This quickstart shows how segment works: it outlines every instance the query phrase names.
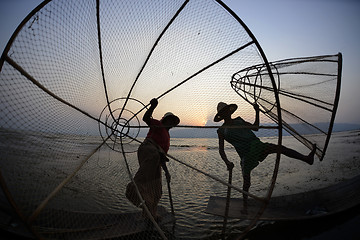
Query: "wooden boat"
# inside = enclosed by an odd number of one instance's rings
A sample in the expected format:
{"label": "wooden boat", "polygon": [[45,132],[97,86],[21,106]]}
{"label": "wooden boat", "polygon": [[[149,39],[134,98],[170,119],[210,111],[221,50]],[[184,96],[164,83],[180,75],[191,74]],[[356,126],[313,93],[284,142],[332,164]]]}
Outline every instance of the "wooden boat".
{"label": "wooden boat", "polygon": [[[145,220],[142,215],[142,211],[138,211],[125,213],[104,213],[86,212],[57,210],[53,209],[51,211],[51,221],[46,221],[49,219],[36,220],[33,227],[43,237],[47,239],[72,239],[75,235],[77,239],[112,239],[114,238],[119,239],[146,232],[155,232],[157,231],[153,224],[150,220]],[[13,218],[11,220],[12,224],[16,224],[16,227],[6,226],[2,226],[2,229],[10,233],[17,234],[13,236],[28,238],[29,239],[35,238],[18,219]],[[162,206],[158,206],[158,213],[162,218],[158,225],[162,228],[175,222],[175,217]]]}
{"label": "wooden boat", "polygon": [[[76,233],[77,239],[90,239],[115,238],[127,236],[147,231],[157,231],[150,220],[144,220],[144,218],[141,211],[113,214],[81,212],[70,212],[58,210],[51,214],[58,214],[56,224],[56,228],[52,227],[55,223],[53,222],[49,224],[45,222],[36,222],[34,226],[41,234],[47,238],[53,238],[53,236],[65,238],[72,236]],[[159,205],[158,209],[158,213],[163,219],[158,223],[160,226],[174,221],[174,216],[163,207]],[[76,221],[66,221],[66,219],[76,219]],[[61,220],[61,216],[66,216],[64,221]]]}
{"label": "wooden boat", "polygon": [[[288,195],[272,197],[269,202],[265,210],[258,219],[259,220],[275,221],[290,220],[301,220],[327,216],[333,214],[338,213],[356,206],[360,203],[360,175],[353,178],[331,186],[306,192]],[[241,198],[231,198],[230,200],[228,216],[230,218],[249,219],[254,219],[259,211],[262,203],[253,199],[249,199],[249,206],[247,214],[242,214],[241,211],[243,203]],[[211,196],[205,211],[207,213],[220,216],[225,216],[226,197]]]}

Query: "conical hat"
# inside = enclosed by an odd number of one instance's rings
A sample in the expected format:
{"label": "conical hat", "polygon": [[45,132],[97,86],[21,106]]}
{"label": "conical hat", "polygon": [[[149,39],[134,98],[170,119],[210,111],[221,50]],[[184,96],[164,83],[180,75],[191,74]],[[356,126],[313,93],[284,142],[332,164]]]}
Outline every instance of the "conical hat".
{"label": "conical hat", "polygon": [[218,122],[222,120],[223,118],[222,113],[229,109],[231,114],[235,112],[238,106],[235,104],[229,104],[229,105],[223,102],[219,102],[217,108],[217,113],[214,118],[214,122]]}

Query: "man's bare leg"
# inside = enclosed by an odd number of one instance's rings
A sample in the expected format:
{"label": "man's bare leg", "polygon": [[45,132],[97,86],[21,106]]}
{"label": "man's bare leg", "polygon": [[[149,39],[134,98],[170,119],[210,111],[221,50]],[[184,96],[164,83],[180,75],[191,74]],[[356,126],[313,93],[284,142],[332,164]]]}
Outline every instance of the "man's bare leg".
{"label": "man's bare leg", "polygon": [[[251,179],[250,174],[244,174],[244,171],[243,173],[243,190],[247,192],[249,192],[249,189],[251,185]],[[242,214],[247,214],[248,206],[248,195],[244,193],[243,194],[243,209],[241,211]]]}
{"label": "man's bare leg", "polygon": [[[313,148],[311,152],[307,155],[304,155],[292,149],[288,148],[284,146],[281,146],[280,151],[281,149],[281,153],[291,158],[297,159],[307,163],[311,166],[314,162],[314,157],[316,150],[316,144],[313,144]],[[269,144],[269,148],[267,149],[266,154],[276,153],[278,148],[278,146],[274,144]]]}

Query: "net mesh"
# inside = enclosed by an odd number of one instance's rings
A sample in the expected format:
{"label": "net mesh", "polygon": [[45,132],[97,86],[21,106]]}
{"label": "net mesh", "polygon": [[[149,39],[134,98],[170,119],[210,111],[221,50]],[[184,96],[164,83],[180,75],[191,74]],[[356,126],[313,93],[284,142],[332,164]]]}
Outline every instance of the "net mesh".
{"label": "net mesh", "polygon": [[[274,62],[270,64],[271,70],[275,77],[281,105],[282,121],[284,130],[285,130],[311,149],[314,143],[317,148],[316,153],[321,161],[324,157],[325,153],[331,133],[339,99],[341,77],[342,59],[342,54],[333,55],[289,59]],[[274,118],[277,114],[275,95],[270,93],[274,91],[265,64],[246,68],[234,74],[231,83],[234,90],[245,100],[252,103],[256,102],[262,106],[263,112],[271,118]]]}
{"label": "net mesh", "polygon": [[[252,66],[268,65],[256,41],[237,17],[219,1],[204,0],[190,1],[167,1],[56,0],[42,2],[20,25],[11,39],[1,58],[0,89],[0,159],[3,211],[18,214],[26,227],[13,228],[2,222],[1,226],[21,234],[30,234],[43,239],[95,239],[131,237],[135,239],[218,239],[224,234],[238,236],[248,230],[256,221],[228,219],[205,213],[210,196],[226,197],[228,187],[232,187],[231,197],[242,198],[241,187],[243,183],[239,154],[231,144],[225,142],[226,155],[235,165],[232,185],[228,184],[229,173],[220,157],[217,130],[221,124],[213,121],[219,102],[234,103],[239,107],[234,114],[249,122],[255,122],[254,108],[232,88],[230,81],[234,73]],[[152,116],[160,120],[165,112],[171,111],[181,119],[180,125],[170,130],[171,140],[167,166],[171,176],[170,186],[164,176],[160,179],[163,191],[158,206],[158,213],[163,219],[157,222],[152,220],[144,201],[139,209],[125,197],[126,187],[140,169],[137,152],[149,129],[142,119],[152,98],[157,98],[159,103]],[[281,119],[277,110],[277,92],[268,91],[264,102],[258,101],[262,108],[260,129],[255,134],[264,141],[277,145],[281,142],[280,126]],[[279,163],[279,155],[270,154],[259,168],[252,170],[250,197],[257,199],[271,196]],[[260,71],[270,88],[277,86],[265,68]],[[267,201],[257,201],[255,220],[261,213]],[[16,211],[9,210],[7,200]],[[293,145],[307,154],[300,146]],[[283,64],[287,69],[293,65]],[[264,111],[265,107],[272,111]]]}

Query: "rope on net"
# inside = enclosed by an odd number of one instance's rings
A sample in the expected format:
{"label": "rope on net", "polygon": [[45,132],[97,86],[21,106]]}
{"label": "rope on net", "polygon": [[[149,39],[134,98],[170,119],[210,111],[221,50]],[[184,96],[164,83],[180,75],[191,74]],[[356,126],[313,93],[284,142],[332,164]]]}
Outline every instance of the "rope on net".
{"label": "rope on net", "polygon": [[[227,54],[201,69],[187,78],[166,91],[157,98],[158,99],[164,96],[206,70],[218,63],[238,52],[255,43],[254,41],[249,41],[249,42]],[[124,104],[118,117],[115,123],[123,128],[127,125],[126,123],[122,125],[118,122],[121,116],[130,97],[132,90],[146,65],[150,57],[158,42],[166,30],[171,24],[176,17],[186,5],[188,1],[185,1],[184,3],[171,20],[159,36],[153,47],[147,57],[130,90]],[[185,166],[190,168],[225,185],[230,189],[233,188],[238,191],[251,197],[259,201],[266,201],[266,199],[257,196],[252,194],[232,185],[231,181],[228,183],[222,180],[184,162],[168,154],[165,155],[170,158]],[[166,239],[165,235],[163,235],[162,231],[152,216],[147,207],[140,193],[138,188],[135,183],[128,164],[122,142],[122,138],[120,137],[122,151],[125,163],[126,163],[128,173],[131,180],[134,184],[138,195],[142,205],[156,228],[163,238]],[[174,210],[172,201],[170,184],[168,181],[168,189],[169,197],[171,208],[172,213],[174,214]],[[128,118],[127,123],[129,122],[141,112],[149,106],[149,104],[141,109],[136,113],[129,119]],[[208,126],[183,126],[189,128],[212,128],[214,127]],[[102,72],[104,85],[106,85],[105,77],[102,68]],[[224,229],[226,225],[227,215],[224,221]],[[251,225],[255,224],[256,220],[254,220],[252,224],[248,227],[249,230]],[[278,129],[278,127],[263,127],[266,128],[274,128]],[[259,214],[260,216],[264,210],[261,210],[261,214],[259,210]],[[99,40],[99,46],[101,49],[101,44]],[[127,135],[129,137],[133,140],[137,140]],[[108,104],[110,112],[111,112],[110,105]],[[107,93],[106,91],[107,101],[108,99]],[[115,144],[117,136],[115,136]],[[113,113],[111,113],[111,114],[114,119]],[[230,192],[228,197],[230,197]],[[100,40],[100,33],[99,38]]]}
{"label": "rope on net", "polygon": [[85,158],[71,174],[67,177],[50,193],[36,209],[28,219],[28,222],[31,224],[41,212],[49,201],[69,182],[84,165],[105,143],[108,139],[106,139]]}
{"label": "rope on net", "polygon": [[[112,133],[107,138],[103,140],[101,144],[90,153],[76,168],[71,174],[67,177],[49,194],[28,218],[26,222],[31,225],[47,204],[77,173],[90,158],[104,145],[113,133],[117,131],[116,129],[112,129]],[[13,60],[8,56],[6,56],[5,60],[16,69],[23,75],[32,82],[40,88],[45,92],[57,100],[73,108],[87,116],[97,121],[102,124],[106,125],[106,124],[95,118],[86,112],[75,106],[71,104],[54,94],[49,90],[42,85],[22,68]],[[136,190],[141,202],[142,207],[144,208],[150,219],[156,228],[163,239],[167,239],[163,232],[152,216],[147,207],[144,200],[143,200],[139,191],[135,183],[134,185],[136,186]],[[134,183],[134,182],[124,151],[123,152],[124,160],[126,164],[130,179]],[[171,207],[173,212],[173,206],[171,200]],[[168,185],[168,189],[170,193],[170,185]],[[121,144],[122,148],[123,146],[122,142]],[[131,138],[128,134],[127,136]],[[132,140],[137,140],[136,138]]]}
{"label": "rope on net", "polygon": [[123,154],[124,162],[126,163],[127,171],[132,183],[134,184],[136,192],[140,200],[140,205],[146,212],[146,213],[153,224],[163,239],[167,239],[167,238],[162,230],[150,212],[146,204],[146,203],[142,197],[140,192],[135,182],[130,169],[126,156],[123,146],[122,142],[122,138],[120,138],[121,142],[122,154]]}
{"label": "rope on net", "polygon": [[167,30],[181,12],[185,7],[188,4],[189,0],[185,0],[175,14],[167,24],[158,37],[152,47],[144,62],[131,87],[128,93],[128,95],[125,102],[123,107],[119,115],[118,120],[118,122],[123,112],[123,109],[125,109],[126,105],[137,82],[142,73],[148,62],[158,43]]}
{"label": "rope on net", "polygon": [[[74,171],[74,172],[62,181],[43,201],[30,216],[27,221],[30,225],[41,212],[47,204],[76,174],[88,160],[94,154],[102,147],[111,136],[111,133],[107,138],[82,161]],[[42,85],[22,68],[13,60],[8,56],[6,56],[6,61],[32,82],[48,94],[57,100],[80,112],[89,117],[110,128],[112,127],[103,122],[77,107],[71,104],[54,94]],[[170,155],[165,154],[170,158],[181,164],[198,172],[226,186],[230,189],[232,188],[257,200],[262,202],[266,202],[266,199],[252,194],[243,190],[242,189],[231,184],[217,177],[203,171]],[[207,69],[215,64],[245,47],[243,46],[234,51],[197,72],[174,87],[170,89],[157,98],[159,98],[167,94],[171,91],[188,81],[201,72]],[[135,183],[137,193],[141,201],[142,208],[144,208],[150,219],[162,237],[166,240],[166,237],[161,229],[150,213]],[[122,150],[128,173],[131,180],[134,183],[133,177],[130,170],[128,162],[126,158],[125,151]],[[218,128],[218,126],[179,126],[177,127],[196,128]],[[170,201],[172,212],[174,212],[173,204],[170,196],[171,194],[170,184],[168,184],[168,188]],[[260,126],[260,128],[271,129],[276,129],[279,127],[269,126]],[[125,133],[126,137],[131,138],[141,144],[142,142]],[[128,120],[128,122],[148,106],[148,105],[137,112],[133,117]],[[252,128],[247,126],[237,127],[230,126],[227,128]],[[112,134],[120,130],[112,128]],[[120,136],[121,146],[123,148],[122,139]],[[118,123],[121,126],[125,128],[126,124],[122,125]],[[224,224],[226,224],[226,220],[224,220]]]}
{"label": "rope on net", "polygon": [[[107,138],[82,161],[75,170],[56,187],[43,201],[36,209],[27,220],[30,225],[41,212],[50,200],[69,182],[90,158],[95,153],[102,147],[111,136],[111,133]],[[227,199],[231,198],[230,197],[231,188],[235,189],[235,190],[259,201],[266,203],[269,199],[257,196],[243,190],[231,184],[231,179],[232,171],[229,172],[229,183],[217,177],[203,171],[168,154],[165,155],[177,162],[202,174],[228,187],[228,192]],[[6,56],[6,61],[32,82],[45,92],[59,101],[73,108],[87,116],[110,128],[112,127],[103,122],[95,118],[86,112],[60,98],[47,89],[23,69],[14,61],[10,57]],[[141,207],[145,210],[151,221],[163,239],[167,239],[165,235],[151,214],[146,205],[133,178],[123,147],[122,138],[120,137],[121,144],[124,161],[126,165],[129,177],[134,184],[139,198],[141,201]],[[158,98],[160,98],[189,80],[198,74],[203,71],[229,56],[242,49],[247,46],[243,46],[233,52],[218,60],[206,67],[167,91]],[[180,126],[177,127],[192,128],[218,128],[218,126]],[[168,187],[171,208],[174,214],[174,209],[171,197],[171,190],[169,182]],[[261,126],[258,128],[273,129],[278,129],[278,127],[270,126]],[[142,142],[125,133],[124,135],[142,144]],[[223,235],[224,233],[228,216],[226,213],[224,220],[224,226]],[[129,121],[147,107],[147,105],[127,121]],[[230,126],[227,128],[252,128],[247,126],[237,127]],[[112,128],[112,134],[119,131],[118,129]],[[261,215],[265,207],[258,212],[258,215]],[[125,128],[126,124],[122,125],[118,123],[121,126]],[[228,201],[227,203],[227,210],[228,212]],[[105,228],[109,226],[104,226]]]}
{"label": "rope on net", "polygon": [[[66,183],[68,183],[71,179],[82,167],[91,157],[94,154],[103,146],[110,137],[110,135],[107,139],[103,140],[103,142],[88,155],[78,166],[74,171],[72,174],[71,174],[58,185],[53,191],[53,192],[48,195],[48,196],[38,207],[28,219],[27,221],[28,223],[32,223],[46,205],[50,199],[54,197],[58,191],[59,191],[64,187]],[[16,69],[30,81],[41,89],[52,97],[59,101],[89,117],[100,123],[105,125],[106,124],[100,121],[100,120],[95,118],[86,112],[77,107],[73,105],[56,95],[52,93],[52,92],[42,85],[13,60],[8,56],[7,57],[6,55],[5,60]]]}
{"label": "rope on net", "polygon": [[[283,103],[280,110],[283,114],[282,122],[284,131],[285,130],[311,150],[316,142],[316,154],[322,162],[330,139],[330,138],[339,100],[342,68],[342,53],[333,55],[328,55],[285,59],[269,63],[270,71],[265,69],[265,64],[260,64],[245,68],[233,74],[231,82],[232,88],[246,101],[250,103],[256,101],[264,109],[263,113],[275,122],[279,121],[274,103],[270,97],[262,92],[271,92],[276,91],[279,97]],[[268,80],[268,72],[272,72],[277,79],[277,88],[265,85]],[[315,121],[311,115],[320,115]],[[315,136],[305,136],[311,134]]]}
{"label": "rope on net", "polygon": [[[96,5],[98,40],[100,55],[100,64],[103,83],[108,108],[111,116],[116,124],[116,126],[110,126],[83,110],[68,102],[56,95],[45,87],[29,74],[9,56],[7,54],[4,60],[9,63],[12,67],[18,71],[34,84],[50,96],[90,118],[111,129],[111,133],[107,138],[103,139],[102,143],[98,146],[77,166],[75,170],[62,181],[41,203],[30,216],[27,221],[30,225],[34,221],[52,198],[67,184],[93,155],[100,149],[115,132],[121,132],[116,127],[119,126],[124,129],[126,122],[123,126],[119,121],[136,83],[147,63],[158,42],[167,29],[189,1],[190,0],[186,0],[173,17],[158,37],[135,80],[127,96],[121,112],[117,118],[113,114],[113,112],[110,107],[110,104],[102,59],[102,53],[100,29],[100,17],[99,10],[101,1],[97,0]],[[231,170],[229,173],[229,183],[219,178],[197,168],[168,154],[165,154],[170,158],[179,163],[204,175],[228,187],[228,199],[230,198],[231,188],[232,188],[257,200],[264,203],[263,208],[258,211],[258,216],[262,214],[271,195],[272,188],[271,187],[267,198],[259,197],[252,194],[232,185],[231,181],[232,175]],[[218,63],[229,57],[253,44],[257,44],[255,40],[252,40],[204,67],[184,80],[180,82],[163,93],[157,98],[160,98],[192,79],[196,76]],[[167,239],[162,230],[152,216],[146,204],[139,191],[138,186],[134,184],[137,193],[141,201],[141,206],[146,212],[152,222],[163,239]],[[123,146],[122,137],[119,137],[125,164],[126,164],[128,175],[132,182],[135,183],[129,165]],[[218,126],[179,126],[177,127],[196,128],[218,128]],[[170,185],[168,182],[168,188],[171,208],[174,214]],[[128,122],[136,116],[149,105],[145,106],[131,117]],[[275,167],[272,181],[272,185],[275,183],[277,168]],[[140,141],[125,133],[121,133],[130,138],[140,143]],[[260,128],[271,128],[278,129],[278,127],[264,126],[260,126]],[[224,232],[226,227],[227,215],[224,220]],[[115,134],[115,143],[119,135]],[[51,1],[46,1],[42,5],[43,5]],[[254,224],[256,221],[256,217],[253,222]],[[278,157],[277,159],[277,167],[278,165]]]}
{"label": "rope on net", "polygon": [[[43,201],[36,209],[27,220],[28,223],[31,224],[41,212],[50,200],[70,181],[83,166],[91,157],[95,153],[103,146],[110,137],[111,133],[107,138],[82,161],[75,170],[56,187]],[[59,101],[77,110],[87,116],[95,120],[104,125],[107,123],[104,123],[98,119],[96,119],[86,112],[67,102],[54,94],[43,86],[35,79],[17,64],[10,57],[6,57],[6,61],[10,64],[22,74],[40,88],[47,93]],[[203,171],[168,154],[165,154],[170,158],[181,164],[198,172],[228,187],[229,191],[232,188],[257,200],[263,202],[267,200],[265,198],[259,197],[243,190],[231,184],[231,181],[227,182],[217,177]],[[136,185],[134,183],[138,195],[141,200],[141,207],[143,207],[148,215],[150,219],[163,239],[167,239],[163,232],[157,223],[152,216],[147,207]],[[123,150],[123,154],[129,176],[132,182],[135,183],[126,157],[125,151]],[[218,126],[179,126],[177,127],[196,128],[218,128]],[[260,128],[271,129],[276,129],[279,127],[267,126],[260,126]],[[132,136],[125,134],[127,137],[131,138],[139,143],[143,143],[136,138],[132,138]],[[173,204],[169,195],[172,212],[173,212]],[[250,128],[246,126],[241,127],[228,127],[231,128]],[[168,183],[168,188],[169,194],[171,194],[170,185]],[[226,224],[227,215],[224,220],[224,228]],[[112,128],[112,134],[119,130],[113,129]],[[120,138],[121,146],[123,149],[122,138]]]}
{"label": "rope on net", "polygon": [[[262,208],[258,211],[257,216],[253,221],[253,223],[248,226],[247,230],[249,230],[253,224],[257,222],[257,217],[260,216],[265,209],[270,197],[260,197],[243,190],[240,188],[233,185],[231,181],[232,177],[232,169],[229,173],[229,181],[227,182],[213,175],[199,169],[167,153],[161,152],[168,157],[181,164],[218,182],[228,187],[227,201],[228,202],[230,198],[231,192],[231,188],[256,200],[264,203]],[[120,137],[120,143],[122,150],[123,155],[129,177],[135,186],[136,192],[141,202],[140,207],[144,208],[151,221],[154,225],[157,230],[164,239],[167,239],[163,232],[157,223],[148,209],[144,200],[135,182],[132,174],[130,168],[128,161],[126,157],[126,152],[123,147],[122,137]],[[171,186],[169,182],[167,182],[168,191],[171,210],[174,216],[174,208],[171,195]],[[218,128],[218,126],[186,126],[180,125],[176,127],[185,128]],[[259,128],[268,129],[278,129],[278,126],[259,126]],[[227,126],[224,128],[253,128],[250,126]],[[224,235],[228,216],[227,213],[224,218],[223,233]],[[141,144],[141,141],[125,133],[124,135]],[[146,126],[137,126],[139,127],[134,126],[134,128],[149,128]],[[227,202],[226,212],[229,206]],[[117,130],[113,129],[114,133]],[[245,229],[244,233],[248,232]],[[124,123],[123,127],[127,125]],[[278,171],[275,168],[274,171]],[[273,179],[276,179],[276,175]],[[141,113],[139,111],[137,114]]]}
{"label": "rope on net", "polygon": [[[243,232],[243,234],[238,238],[241,239],[248,232],[257,221],[258,217],[260,217],[265,210],[268,203],[271,197],[272,189],[273,191],[274,186],[279,165],[279,152],[277,158],[275,167],[272,179],[267,197],[260,197],[253,194],[233,185],[232,184],[232,170],[229,171],[229,178],[228,182],[221,179],[197,168],[167,153],[161,152],[168,157],[181,164],[206,176],[228,187],[227,194],[227,200],[224,220],[222,234],[225,235],[225,231],[228,217],[229,202],[231,195],[231,188],[256,200],[263,203],[257,212],[256,216],[248,226]],[[122,138],[120,138],[122,150],[122,152],[127,169],[129,177],[136,187],[136,191],[138,196],[141,201],[141,207],[143,207],[154,225],[163,238],[166,239],[166,237],[163,233],[161,229],[153,217],[148,209],[134,180],[126,157],[125,151],[123,147]],[[170,184],[171,183],[167,182],[169,197],[170,204],[172,213],[174,216],[174,209],[171,194],[171,189]],[[182,125],[176,127],[197,128],[218,128],[218,126],[180,126]],[[259,128],[270,129],[278,129],[278,126],[259,126]],[[225,128],[252,128],[249,126],[228,126]],[[128,137],[137,142],[141,144],[142,142],[132,136],[126,135]]]}
{"label": "rope on net", "polygon": [[[339,94],[339,86],[336,90],[335,102],[332,104],[317,98],[298,93],[294,93],[285,88],[280,88],[280,81],[278,81],[278,86],[268,86],[261,84],[256,84],[258,79],[270,77],[274,85],[273,75],[279,76],[294,75],[309,75],[333,78],[339,78],[341,74],[341,54],[338,55],[338,60],[331,60],[331,56],[297,59],[288,59],[276,62],[269,65],[261,49],[256,40],[248,29],[243,25],[244,29],[251,35],[251,41],[243,42],[232,49],[227,49],[227,51],[216,57],[217,60],[200,66],[200,70],[194,73],[187,78],[183,77],[176,85],[171,85],[166,91],[159,95],[158,99],[166,95],[175,89],[227,58],[254,44],[258,49],[266,64],[256,65],[240,71],[250,72],[246,77],[256,79],[254,83],[242,82],[243,86],[253,87],[254,92],[247,92],[248,95],[260,103],[263,109],[261,111],[280,126],[276,127],[272,126],[260,126],[260,128],[279,130],[279,136],[281,141],[282,122],[281,111],[286,115],[298,121],[303,123],[322,134],[328,134],[323,149],[317,149],[317,154],[323,158],[326,149],[335,115]],[[108,141],[111,136],[115,136],[114,145],[120,138],[120,143],[124,160],[130,180],[134,183],[137,195],[141,201],[141,206],[144,210],[163,239],[166,239],[166,236],[152,216],[144,201],[134,180],[130,169],[129,162],[124,149],[123,137],[128,137],[141,144],[142,142],[128,134],[123,132],[128,123],[150,105],[145,105],[130,118],[129,118],[125,124],[120,123],[120,119],[131,96],[134,88],[143,71],[161,38],[189,1],[187,0],[178,8],[175,14],[160,33],[145,59],[128,93],[120,113],[118,116],[114,116],[114,110],[111,109],[107,86],[107,80],[105,77],[102,53],[100,22],[100,1],[96,0],[96,14],[98,45],[100,61],[101,75],[106,97],[107,107],[114,122],[114,125],[109,125],[100,119],[94,117],[88,112],[65,100],[49,90],[26,71],[14,60],[8,52],[12,44],[8,44],[1,59],[5,61],[39,88],[51,97],[91,119],[110,130],[109,135],[78,164],[73,172],[65,177],[38,206],[31,214],[28,219],[24,218],[16,205],[16,201],[11,201],[11,193],[5,193],[12,205],[30,229],[36,236],[39,235],[35,230],[31,228],[31,225],[49,202],[76,174],[93,155]],[[274,171],[269,189],[266,197],[258,197],[237,187],[232,184],[232,171],[229,171],[229,181],[227,182],[192,165],[170,155],[166,154],[169,158],[180,164],[220,183],[227,187],[227,203],[223,227],[223,233],[224,235],[228,216],[228,204],[231,194],[231,188],[252,198],[263,203],[259,209],[255,218],[248,228],[249,229],[254,225],[258,218],[264,211],[270,199],[274,186],[279,166],[279,160],[280,154],[278,151]],[[323,130],[301,116],[286,109],[280,109],[278,95],[284,96],[297,101],[301,101],[305,103],[332,113],[330,125],[328,132]],[[305,72],[300,70],[292,72],[281,72],[281,67],[284,67],[295,64],[300,64],[308,62],[322,62],[325,61],[339,63],[338,74],[326,74],[314,72]],[[311,146],[311,142],[300,134],[296,134],[296,129],[284,122],[284,129],[287,130],[307,146]],[[275,100],[260,96],[256,91],[268,91],[275,95]],[[236,79],[231,83],[235,91],[248,102],[253,103],[247,97],[239,93],[235,85],[240,83]],[[180,128],[218,128],[218,126],[177,126]],[[33,14],[50,1],[45,1],[29,15],[23,22],[28,21]],[[174,209],[172,200],[170,183],[168,182],[168,189],[171,208],[172,213],[174,214]],[[6,186],[6,183],[0,171],[0,180],[2,186]],[[18,28],[15,32],[11,39],[12,42],[21,28]],[[7,187],[3,187],[4,191],[9,190]],[[254,68],[256,72],[250,73]],[[241,237],[248,231],[246,229]],[[321,81],[314,84],[321,84]],[[279,112],[274,113],[274,109]],[[109,227],[106,224],[104,228]],[[237,20],[241,23],[241,19]],[[273,69],[275,73],[271,73]],[[120,129],[116,128],[120,125]]]}

